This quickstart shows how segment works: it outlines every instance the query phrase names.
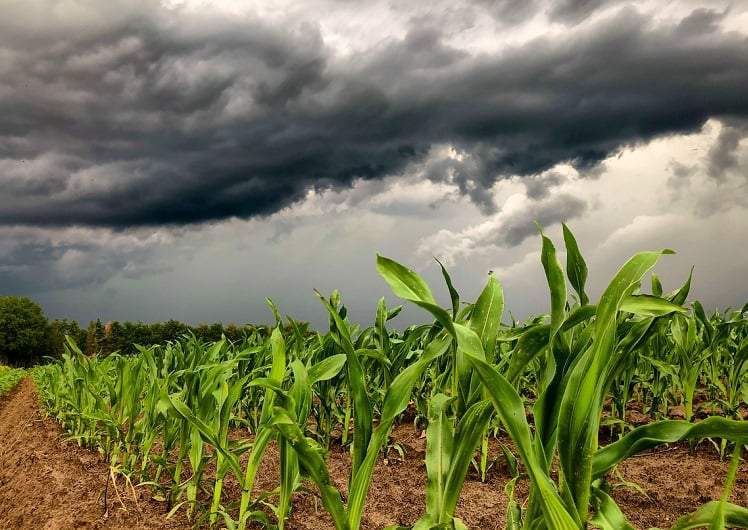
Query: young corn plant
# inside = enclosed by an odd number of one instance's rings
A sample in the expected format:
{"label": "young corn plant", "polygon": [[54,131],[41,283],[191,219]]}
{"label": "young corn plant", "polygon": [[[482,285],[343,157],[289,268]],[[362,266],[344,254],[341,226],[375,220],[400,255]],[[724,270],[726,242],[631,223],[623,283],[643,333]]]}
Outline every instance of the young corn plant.
{"label": "young corn plant", "polygon": [[3,367],[0,367],[0,396],[1,396],[14,388],[18,383],[22,379],[28,374],[24,369],[16,368],[12,369]]}
{"label": "young corn plant", "polygon": [[[192,516],[198,504],[197,494],[201,485],[204,468],[208,460],[205,450],[205,444],[210,445],[215,449],[216,473],[213,485],[213,496],[208,518],[210,526],[216,523],[220,508],[223,483],[230,466],[229,461],[226,456],[232,449],[228,434],[232,413],[240,397],[248,376],[237,378],[233,361],[224,361],[201,370],[197,393],[189,397],[190,406],[184,396],[177,394],[169,396],[170,402],[176,413],[189,423],[190,448],[189,457],[193,474],[187,485],[188,516]],[[219,342],[213,347],[222,347]]]}
{"label": "young corn plant", "polygon": [[[527,347],[515,365],[543,354],[547,369],[540,379],[540,396],[533,407],[535,430],[528,424],[523,400],[512,381],[520,371],[511,366],[504,375],[487,362],[484,345],[477,333],[465,324],[454,321],[451,315],[436,304],[428,286],[419,276],[402,266],[385,278],[396,294],[428,310],[448,331],[483,385],[482,390],[491,403],[514,444],[530,478],[530,494],[524,513],[511,501],[507,528],[550,529],[567,530],[586,529],[591,522],[602,529],[634,529],[602,486],[605,473],[631,455],[662,443],[711,436],[727,438],[740,443],[748,438],[748,423],[715,417],[696,424],[678,421],[657,422],[637,428],[615,443],[601,449],[598,445],[598,434],[604,400],[622,355],[634,350],[634,345],[644,337],[652,319],[683,309],[671,301],[657,297],[642,297],[637,294],[642,276],[668,251],[639,253],[630,259],[612,280],[596,306],[589,305],[584,294],[585,266],[570,232],[565,228],[568,279],[579,295],[582,305],[568,312],[566,280],[550,240],[543,236],[542,260],[551,292],[551,322],[549,328],[536,330],[532,342],[537,346]],[[722,501],[693,512],[690,520],[716,528],[721,524],[748,527],[748,509]],[[619,339],[618,324],[622,312],[642,316],[631,328],[632,338]],[[550,470],[555,456],[558,460],[559,478],[554,480]],[[593,317],[592,321],[574,336],[574,327]]]}
{"label": "young corn plant", "polygon": [[685,420],[694,422],[694,396],[696,392],[698,383],[703,371],[704,365],[711,353],[710,349],[704,346],[703,340],[698,331],[699,325],[694,315],[675,315],[671,323],[671,332],[678,369],[678,376],[676,380],[681,390],[681,402],[685,410]]}
{"label": "young corn plant", "polygon": [[455,399],[442,394],[436,394],[431,400],[431,410],[427,432],[426,460],[427,476],[426,503],[426,514],[412,528],[416,530],[427,530],[433,528],[453,528],[459,530],[467,528],[461,520],[455,516],[456,507],[464,483],[468,468],[493,413],[491,405],[488,401],[481,400],[470,406],[454,428],[448,413],[449,400]]}
{"label": "young corn plant", "polygon": [[332,485],[329,472],[318,444],[311,438],[307,437],[292,414],[284,408],[275,407],[271,422],[278,434],[296,452],[301,473],[315,483],[320,491],[323,504],[330,514],[337,530],[359,530],[365,502],[377,458],[388,438],[394,422],[408,405],[414,384],[429,364],[448,350],[451,340],[447,338],[432,341],[424,349],[422,355],[394,378],[383,399],[379,424],[374,430],[370,403],[363,369],[351,336],[351,328],[332,303],[317,293],[330,314],[333,337],[346,356],[346,373],[353,406],[353,418],[352,465],[348,491],[347,507],[343,505],[340,492]]}
{"label": "young corn plant", "polygon": [[[265,387],[268,393],[274,393],[274,399],[271,403],[274,407],[268,421],[262,424],[263,428],[272,429],[271,425],[279,420],[272,415],[282,416],[282,421],[289,421],[301,431],[305,431],[306,423],[311,411],[314,385],[327,381],[337,376],[344,366],[346,360],[344,355],[333,355],[308,366],[299,359],[295,359],[290,362],[293,381],[287,384],[291,388],[285,388],[279,384],[280,379],[264,378],[253,381],[249,384]],[[280,484],[278,489],[279,499],[275,511],[278,522],[278,529],[283,530],[286,526],[286,520],[290,512],[292,494],[301,487],[301,468],[298,455],[287,438],[280,436],[277,440],[280,457]],[[277,347],[274,351],[274,363],[278,366],[286,362],[285,351]]]}

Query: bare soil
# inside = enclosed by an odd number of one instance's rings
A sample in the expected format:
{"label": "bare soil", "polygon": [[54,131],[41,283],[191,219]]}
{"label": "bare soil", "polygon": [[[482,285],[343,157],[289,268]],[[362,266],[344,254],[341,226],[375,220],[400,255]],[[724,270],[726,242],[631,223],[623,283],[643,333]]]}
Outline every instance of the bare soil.
{"label": "bare soil", "polygon": [[[81,529],[145,530],[156,529],[186,529],[192,527],[182,512],[167,520],[165,503],[152,499],[149,488],[127,486],[120,476],[113,484],[108,465],[95,453],[79,448],[75,441],[68,441],[59,426],[40,411],[31,380],[26,378],[11,392],[0,398],[0,529],[31,529],[54,530]],[[636,528],[669,527],[679,516],[689,513],[705,502],[720,497],[728,466],[728,461],[721,461],[715,448],[706,440],[691,454],[688,444],[673,445],[631,458],[618,467],[620,476],[611,476],[609,483],[637,483],[644,493],[629,485],[616,488],[612,495]],[[370,490],[362,527],[366,530],[376,530],[394,524],[411,524],[424,514],[426,476],[425,463],[425,440],[411,424],[405,423],[395,428],[393,437],[406,451],[403,459],[394,450],[387,461],[380,458]],[[486,484],[481,482],[476,471],[471,469],[463,490],[457,514],[472,530],[504,529],[506,505],[504,486],[510,478],[504,459],[498,459],[489,471]],[[329,530],[334,526],[314,493],[298,493],[295,497],[289,528],[301,530]],[[328,463],[335,485],[345,493],[350,461],[347,449],[338,446],[331,451]],[[273,490],[278,484],[278,453],[270,447],[256,484],[257,492]],[[743,461],[730,501],[748,507],[748,464]],[[239,487],[229,481],[224,488],[228,498],[239,499]],[[525,480],[518,485],[515,496],[521,501],[526,497],[527,485]],[[498,456],[498,448],[492,445],[491,452]]]}

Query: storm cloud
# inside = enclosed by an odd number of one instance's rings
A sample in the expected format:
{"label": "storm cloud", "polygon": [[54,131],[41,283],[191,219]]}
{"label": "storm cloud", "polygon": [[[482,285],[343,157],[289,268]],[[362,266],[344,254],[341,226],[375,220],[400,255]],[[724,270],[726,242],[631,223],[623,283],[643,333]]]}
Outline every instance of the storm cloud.
{"label": "storm cloud", "polygon": [[[748,119],[748,38],[723,28],[724,12],[698,8],[675,20],[657,21],[634,8],[610,2],[533,3],[535,13],[568,26],[564,33],[538,37],[491,52],[472,50],[455,44],[453,31],[434,24],[434,17],[409,17],[402,33],[342,53],[326,39],[313,11],[295,19],[198,13],[183,9],[168,9],[151,2],[115,2],[64,9],[59,2],[38,0],[4,7],[0,38],[0,225],[126,227],[190,224],[270,215],[305,198],[310,190],[349,189],[357,182],[401,175],[420,163],[432,181],[453,184],[488,214],[496,212],[489,191],[496,182],[511,176],[536,176],[564,161],[583,171],[623,148],[660,136],[697,130],[711,117],[741,123]],[[714,152],[712,171],[732,162],[728,154],[741,138],[737,132],[723,142],[727,159]],[[502,17],[488,2],[464,4],[468,15]],[[449,145],[460,157],[440,158],[437,147]],[[594,19],[582,14],[602,10]]]}
{"label": "storm cloud", "polygon": [[[0,292],[13,294],[34,295],[48,291],[76,289],[93,289],[101,287],[112,277],[118,275],[126,279],[135,280],[157,273],[167,272],[173,269],[174,260],[185,255],[185,250],[175,250],[171,244],[179,237],[165,231],[144,231],[132,230],[127,233],[105,229],[71,228],[54,230],[31,227],[2,227],[0,231]],[[172,256],[157,254],[165,249],[170,249]]]}

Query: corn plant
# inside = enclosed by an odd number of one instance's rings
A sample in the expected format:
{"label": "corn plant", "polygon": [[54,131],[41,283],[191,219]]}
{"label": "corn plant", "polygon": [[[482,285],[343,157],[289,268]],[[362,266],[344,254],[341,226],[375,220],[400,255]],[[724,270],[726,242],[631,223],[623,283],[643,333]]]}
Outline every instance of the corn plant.
{"label": "corn plant", "polygon": [[22,379],[28,374],[24,369],[17,368],[13,369],[4,367],[0,367],[0,396],[1,396],[14,388],[18,383]]}
{"label": "corn plant", "polygon": [[347,507],[343,506],[340,493],[331,483],[329,472],[318,445],[312,438],[306,436],[287,409],[276,407],[272,415],[272,424],[279,434],[297,454],[300,467],[304,475],[317,485],[321,493],[323,504],[332,517],[337,530],[357,530],[360,526],[366,497],[377,458],[388,437],[395,420],[408,404],[413,386],[429,364],[447,351],[451,340],[446,338],[430,342],[425,348],[421,357],[406,368],[395,377],[384,397],[378,427],[374,429],[364,373],[351,336],[351,328],[334,305],[317,292],[330,315],[332,335],[345,354],[349,389],[352,395],[354,429],[353,433],[351,477],[349,482]]}
{"label": "corn plant", "polygon": [[[530,478],[530,494],[524,515],[516,502],[510,502],[508,528],[559,529],[584,529],[591,522],[603,529],[633,528],[598,482],[614,466],[632,454],[661,443],[710,436],[719,436],[739,442],[748,439],[748,424],[715,417],[697,424],[675,421],[658,422],[635,429],[617,442],[600,450],[597,438],[604,399],[617,366],[620,353],[633,350],[630,344],[621,349],[618,340],[618,321],[620,312],[643,315],[635,332],[641,336],[651,323],[646,320],[681,310],[674,302],[657,297],[637,297],[641,277],[668,251],[638,253],[624,265],[607,288],[596,306],[584,304],[572,312],[567,312],[566,281],[551,241],[543,236],[542,260],[551,292],[551,322],[548,331],[548,345],[526,350],[533,357],[544,353],[547,369],[539,381],[544,387],[533,410],[536,423],[534,433],[527,421],[523,400],[511,380],[517,369],[503,375],[487,362],[484,345],[477,333],[465,324],[455,321],[451,315],[436,304],[428,286],[419,276],[404,267],[390,267],[386,279],[396,294],[428,310],[453,338],[483,385],[483,389],[515,445]],[[712,525],[726,524],[748,527],[748,509],[727,503],[725,498],[714,507],[692,513],[692,520]],[[581,257],[569,231],[565,230],[569,279],[581,299],[585,299]],[[581,331],[571,344],[568,333],[577,323],[588,319],[588,315],[595,319]],[[549,471],[554,456],[559,462],[559,480],[554,481]],[[589,518],[591,505],[595,510],[595,517]],[[628,342],[635,344],[640,339],[635,337]]]}
{"label": "corn plant", "polygon": [[[213,525],[217,519],[220,506],[222,488],[224,479],[230,468],[226,455],[231,450],[228,432],[232,412],[241,394],[248,376],[237,378],[232,361],[225,361],[206,368],[200,372],[200,378],[195,393],[188,396],[177,394],[169,396],[170,402],[176,413],[189,424],[190,447],[189,456],[193,474],[187,485],[187,501],[189,505],[188,514],[192,514],[197,502],[197,493],[201,483],[203,469],[207,460],[204,449],[206,443],[212,445],[216,450],[216,474],[213,486],[213,497],[209,515],[209,524]],[[212,347],[222,347],[221,342]],[[186,404],[188,397],[190,405]]]}

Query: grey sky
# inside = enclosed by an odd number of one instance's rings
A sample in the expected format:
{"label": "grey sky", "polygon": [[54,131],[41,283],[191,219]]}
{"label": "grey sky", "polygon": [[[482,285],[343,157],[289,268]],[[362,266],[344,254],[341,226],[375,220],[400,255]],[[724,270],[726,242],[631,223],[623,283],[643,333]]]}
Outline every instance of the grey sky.
{"label": "grey sky", "polygon": [[562,247],[558,226],[565,221],[577,235],[599,289],[633,251],[668,246],[680,251],[660,273],[676,287],[695,264],[694,295],[710,306],[742,305],[748,294],[740,279],[748,267],[745,245],[748,114],[748,6],[740,2],[625,2],[607,1],[523,2],[435,2],[403,6],[385,2],[108,2],[4,1],[0,23],[0,294],[24,294],[39,300],[51,316],[108,320],[265,321],[264,296],[274,297],[283,312],[321,324],[327,319],[311,291],[338,288],[355,315],[367,325],[379,297],[389,293],[373,269],[376,252],[397,258],[439,282],[432,255],[449,264],[467,299],[479,290],[488,269],[494,269],[507,292],[508,307],[520,316],[548,310],[539,261],[536,219]]}

